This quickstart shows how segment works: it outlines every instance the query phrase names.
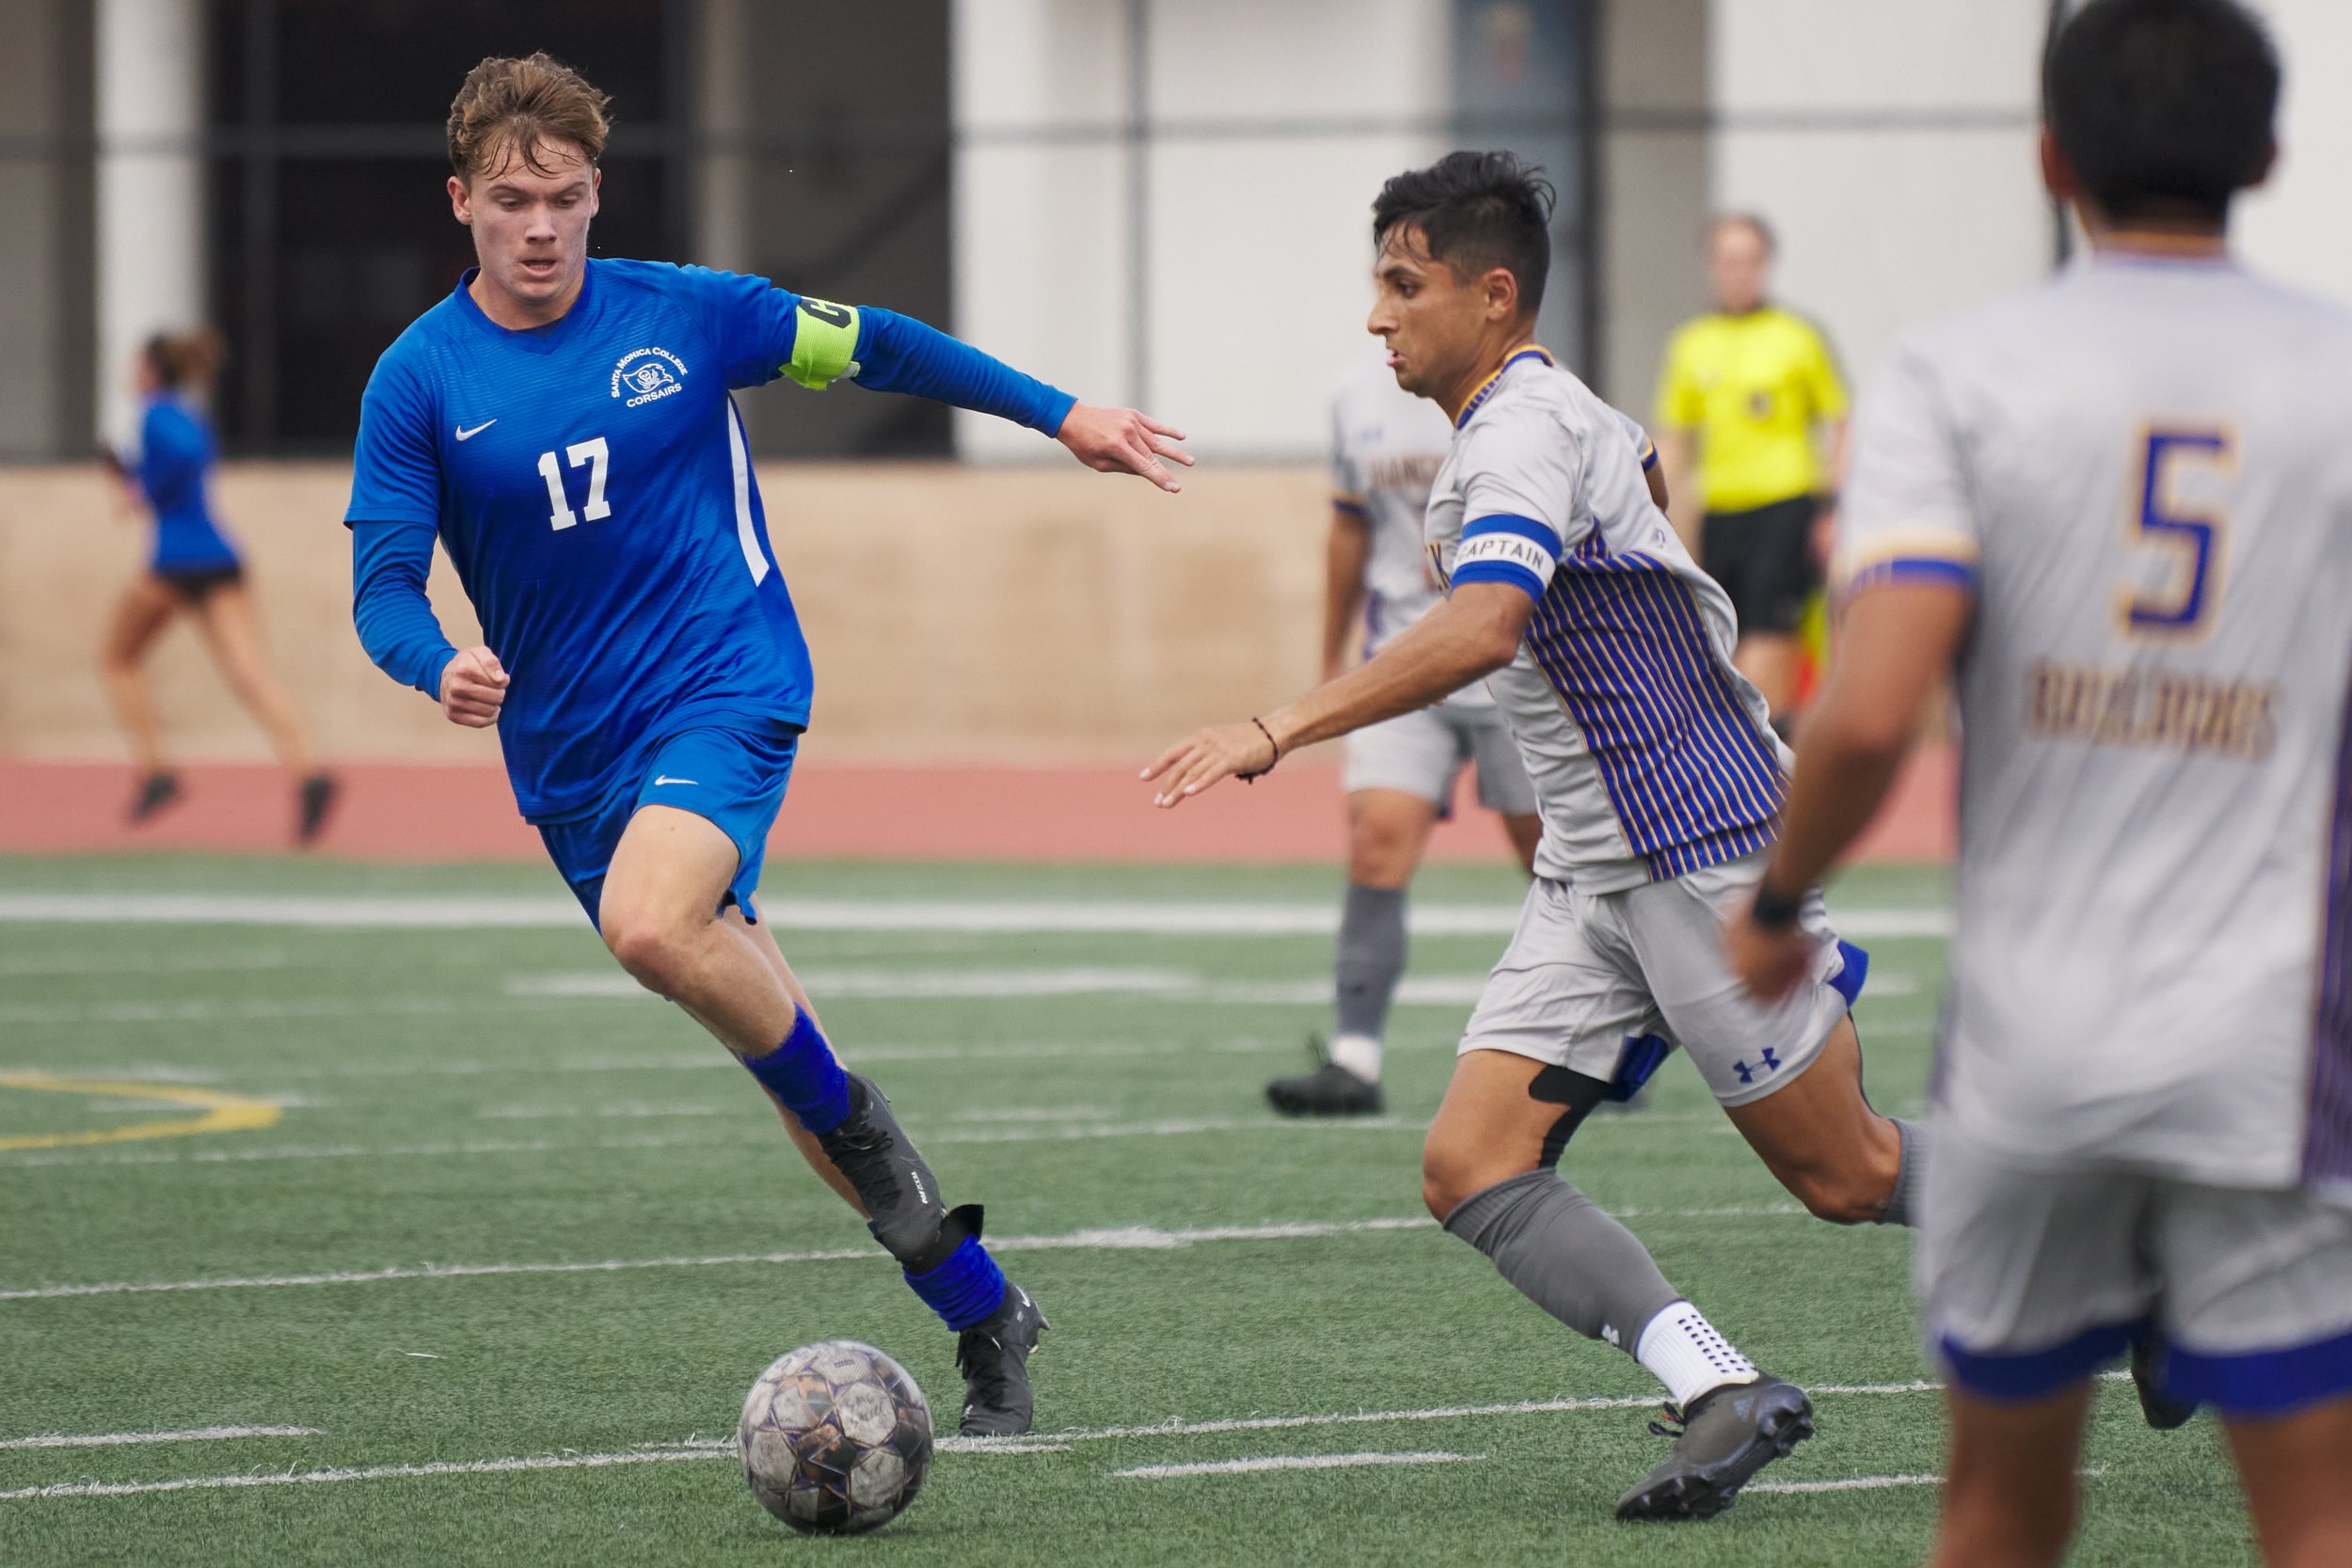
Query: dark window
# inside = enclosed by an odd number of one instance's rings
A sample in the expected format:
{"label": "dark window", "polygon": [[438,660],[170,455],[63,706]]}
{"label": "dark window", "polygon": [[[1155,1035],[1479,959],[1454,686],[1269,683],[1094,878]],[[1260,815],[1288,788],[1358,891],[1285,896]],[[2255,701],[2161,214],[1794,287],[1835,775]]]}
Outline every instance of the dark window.
{"label": "dark window", "polygon": [[[612,95],[614,124],[591,254],[705,261],[764,273],[803,292],[889,306],[948,325],[948,159],[946,0],[875,0],[783,6],[749,0],[210,0],[208,254],[212,309],[233,351],[216,411],[225,442],[238,452],[340,455],[356,434],[360,392],[378,355],[408,323],[446,293],[473,259],[469,237],[450,214],[442,123],[463,74],[485,55],[548,49]],[[781,393],[746,402],[760,451],[830,455],[944,453],[949,447],[946,412],[899,399],[812,398],[794,410]],[[693,117],[704,59],[733,74],[749,123],[700,135]],[[701,256],[697,199],[733,200],[741,254]],[[739,155],[736,184],[706,179],[698,161],[722,152]],[[702,29],[728,25],[740,36],[713,40]]]}
{"label": "dark window", "polygon": [[1553,226],[1553,254],[1537,338],[1589,379],[1599,380],[1594,280],[1596,277],[1593,178],[1597,82],[1591,0],[1454,0],[1454,93],[1458,131],[1464,145],[1509,150],[1544,167],[1559,197]]}

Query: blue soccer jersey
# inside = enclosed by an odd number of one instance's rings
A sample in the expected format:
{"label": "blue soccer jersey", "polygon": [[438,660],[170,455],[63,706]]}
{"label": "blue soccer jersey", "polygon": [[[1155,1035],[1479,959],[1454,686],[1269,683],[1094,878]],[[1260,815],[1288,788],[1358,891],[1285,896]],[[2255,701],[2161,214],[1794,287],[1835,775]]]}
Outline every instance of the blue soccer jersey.
{"label": "blue soccer jersey", "polygon": [[208,504],[208,479],[215,455],[211,433],[199,411],[167,393],[150,400],[144,408],[136,478],[152,512],[155,524],[150,567],[158,572],[191,572],[237,566],[237,551],[220,531]]}
{"label": "blue soccer jersey", "polygon": [[[534,822],[559,821],[593,811],[653,743],[708,723],[805,726],[813,692],[809,655],[772,550],[732,389],[787,376],[815,388],[840,376],[983,408],[1052,432],[1073,400],[903,317],[809,301],[759,278],[660,263],[590,259],[581,291],[568,313],[547,326],[514,331],[490,321],[461,284],[407,329],[380,360],[365,394],[347,523],[436,529],[511,680],[498,727],[520,810]],[[436,657],[389,657],[371,638],[362,605],[362,635],[388,671],[435,692],[448,647],[434,637]]]}

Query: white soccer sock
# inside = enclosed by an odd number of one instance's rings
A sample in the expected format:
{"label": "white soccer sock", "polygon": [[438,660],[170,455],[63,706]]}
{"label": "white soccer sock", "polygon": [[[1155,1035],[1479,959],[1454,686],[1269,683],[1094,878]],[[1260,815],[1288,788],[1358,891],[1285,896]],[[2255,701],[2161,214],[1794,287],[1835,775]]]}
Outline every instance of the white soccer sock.
{"label": "white soccer sock", "polygon": [[1751,1361],[1719,1333],[1690,1302],[1678,1300],[1659,1312],[1643,1330],[1636,1350],[1637,1359],[1667,1386],[1671,1400],[1686,1408],[1701,1396],[1721,1386],[1756,1381],[1760,1374]]}
{"label": "white soccer sock", "polygon": [[1369,1035],[1351,1033],[1336,1035],[1329,1043],[1328,1055],[1330,1060],[1366,1082],[1376,1083],[1380,1080],[1383,1051],[1382,1041]]}

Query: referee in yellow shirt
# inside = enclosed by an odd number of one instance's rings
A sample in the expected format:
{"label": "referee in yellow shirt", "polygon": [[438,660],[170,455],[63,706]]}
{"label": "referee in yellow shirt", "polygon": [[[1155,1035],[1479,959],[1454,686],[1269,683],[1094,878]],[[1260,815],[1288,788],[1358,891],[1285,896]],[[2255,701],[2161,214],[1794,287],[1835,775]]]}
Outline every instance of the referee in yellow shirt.
{"label": "referee in yellow shirt", "polygon": [[1717,218],[1708,236],[1708,271],[1719,309],[1685,324],[1670,341],[1660,380],[1655,429],[1670,491],[1684,496],[1695,456],[1704,512],[1699,549],[1702,567],[1725,589],[1737,611],[1740,638],[1734,662],[1763,694],[1777,723],[1796,700],[1800,667],[1800,628],[1821,577],[1812,534],[1842,463],[1848,399],[1829,347],[1816,325],[1768,301],[1774,241],[1764,220],[1746,214]]}

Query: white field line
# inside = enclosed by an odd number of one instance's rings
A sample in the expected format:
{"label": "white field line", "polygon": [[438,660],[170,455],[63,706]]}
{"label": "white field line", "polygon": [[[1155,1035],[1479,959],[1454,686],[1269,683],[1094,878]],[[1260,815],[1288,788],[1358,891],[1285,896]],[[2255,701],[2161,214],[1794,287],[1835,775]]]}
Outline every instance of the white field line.
{"label": "white field line", "polygon": [[[1934,1474],[1899,1474],[1885,1476],[1857,1477],[1829,1480],[1752,1482],[1743,1488],[1745,1492],[1793,1495],[1943,1485],[1945,1477]],[[2105,1473],[2103,1466],[2091,1466],[2077,1470],[2077,1476],[2093,1479]]]}
{"label": "white field line", "polygon": [[[988,934],[1098,933],[1221,936],[1329,935],[1338,929],[1338,902],[1014,900],[777,899],[760,901],[763,919],[779,930],[984,933]],[[582,920],[575,901],[561,896],[429,895],[336,896],[210,894],[97,894],[24,892],[0,895],[0,923],[262,925],[316,928],[419,929],[577,927]],[[1518,905],[1415,904],[1408,917],[1417,935],[1509,935],[1519,913]],[[1854,908],[1832,911],[1839,930],[1857,939],[1947,936],[1951,919],[1942,910]]]}
{"label": "white field line", "polygon": [[554,1010],[580,1006],[582,999],[549,997],[401,995],[397,996],[169,1001],[135,1000],[62,1004],[0,1006],[0,1023],[22,1025],[65,1025],[87,1023],[179,1023],[221,1021],[294,1021],[368,1017],[446,1017],[477,1015],[496,1009]]}
{"label": "white field line", "polygon": [[[736,1061],[714,1044],[702,1051],[625,1055],[597,1055],[542,1061],[462,1058],[433,1062],[371,1060],[290,1063],[255,1069],[251,1075],[280,1079],[408,1078],[524,1075],[538,1077],[589,1073],[723,1069],[740,1071]],[[1298,1051],[1298,1041],[1241,1038],[1199,1047],[1028,1041],[989,1045],[887,1043],[839,1046],[842,1056],[853,1066],[869,1063],[1057,1059],[1133,1059],[1206,1051],[1233,1055]],[[14,1061],[6,1065],[16,1070],[47,1072],[59,1076],[207,1085],[225,1083],[227,1074],[215,1068],[150,1063],[104,1066],[77,1058],[48,1061]]]}
{"label": "white field line", "polygon": [[215,1426],[188,1430],[100,1434],[47,1434],[0,1439],[0,1450],[79,1449],[151,1444],[250,1439],[260,1437],[297,1437],[320,1434],[318,1429],[297,1426]]}
{"label": "white field line", "polygon": [[[961,1001],[1025,1000],[1108,995],[1152,996],[1173,1002],[1226,1006],[1328,1006],[1333,986],[1328,976],[1251,981],[1213,980],[1195,972],[1106,967],[999,968],[803,971],[801,977],[812,994],[829,1000]],[[450,1017],[478,1015],[503,1008],[553,1009],[611,1002],[655,1003],[662,1000],[618,972],[585,971],[514,976],[498,995],[204,1000],[126,1000],[0,1006],[0,1022],[22,1026],[294,1021],[366,1017]],[[1466,1007],[1476,1005],[1488,980],[1485,973],[1406,975],[1391,998],[1396,1006]],[[1916,983],[1897,974],[1870,983],[1871,999],[1891,1000],[1917,994]]]}
{"label": "white field line", "polygon": [[[119,1482],[76,1482],[0,1492],[0,1501],[253,1487],[302,1483],[602,1467],[668,1461],[709,1460],[734,1457],[732,1443],[698,1440],[674,1444],[648,1445],[620,1452],[418,1464]],[[941,1451],[1002,1455],[1061,1451],[1085,1441],[1200,1435],[1244,1431],[1263,1431],[1655,1407],[1658,1395],[1626,1398],[1579,1398],[1397,1410],[1193,1420],[1175,1418],[1152,1424],[1077,1429],[1009,1440],[946,1436],[937,1441]],[[1809,1391],[1816,1396],[1899,1396],[1938,1390],[1940,1384],[1915,1381],[1875,1385],[1819,1386]],[[1823,1483],[1752,1483],[1747,1490],[1824,1489]]]}
{"label": "white field line", "polygon": [[[0,1290],[0,1302],[470,1278],[629,1273],[651,1270],[886,1260],[886,1256],[869,1245],[849,1248],[627,1259],[440,1264],[285,1275],[210,1277],[172,1281],[124,1281],[47,1285]],[[1424,1215],[1343,1221],[1287,1222],[1171,1229],[1144,1226],[1083,1229],[1058,1234],[991,1238],[992,1251],[1165,1251],[1215,1243],[1306,1240],[1435,1227],[1435,1222]],[[1628,1210],[1614,1212],[1627,1218],[1773,1218],[1804,1212],[1798,1206],[1787,1204],[1675,1210]]]}
{"label": "white field line", "polygon": [[[806,970],[800,976],[811,994],[828,999],[950,1000],[1020,999],[1089,995],[1153,995],[1174,1000],[1238,1005],[1328,1006],[1333,985],[1328,975],[1268,981],[1216,981],[1195,972],[1152,968],[1087,967],[997,968]],[[513,976],[504,987],[506,997],[521,1000],[659,1001],[624,973],[582,971]],[[1393,1000],[1397,1005],[1465,1006],[1477,1003],[1488,977],[1482,973],[1408,975],[1398,985]]]}
{"label": "white field line", "polygon": [[1416,1465],[1472,1462],[1486,1459],[1486,1455],[1444,1451],[1395,1452],[1375,1451],[1348,1454],[1270,1456],[1217,1462],[1138,1466],[1111,1472],[1115,1477],[1125,1479],[1167,1479],[1290,1470],[1320,1470],[1379,1465]]}
{"label": "white field line", "polygon": [[290,955],[275,949],[199,954],[163,955],[142,952],[124,957],[100,956],[57,956],[41,958],[0,959],[0,979],[81,975],[146,975],[169,973],[206,974],[270,970],[290,967]]}
{"label": "white field line", "polygon": [[718,1456],[703,1449],[659,1449],[612,1453],[561,1455],[262,1473],[126,1482],[78,1482],[0,1491],[0,1501],[62,1497],[101,1497],[183,1491],[245,1488],[403,1478],[489,1474],[614,1466],[668,1462],[707,1460]]}
{"label": "white field line", "polygon": [[[229,1165],[286,1161],[476,1157],[750,1146],[768,1137],[765,1122],[755,1131],[748,1127],[739,1134],[660,1133],[592,1140],[483,1139],[393,1145],[299,1145],[115,1152],[105,1150],[0,1151],[0,1170],[131,1165]],[[1034,1144],[1238,1133],[1262,1134],[1274,1125],[1263,1117],[1177,1118],[1097,1123],[1012,1122],[997,1125],[937,1125],[918,1118],[915,1123],[923,1146]],[[1333,1136],[1425,1131],[1425,1122],[1396,1117],[1309,1119],[1282,1126],[1285,1135]],[[1650,1112],[1596,1119],[1583,1132],[1589,1137],[1594,1128],[1654,1129],[1662,1125],[1699,1125],[1736,1135],[1715,1112]],[[1790,1205],[1719,1212],[1761,1213],[1798,1211]]]}
{"label": "white field line", "polygon": [[[835,998],[946,999],[1030,998],[1105,993],[1185,995],[1198,992],[1204,983],[1199,974],[1166,969],[1105,967],[985,967],[958,969],[909,969],[805,970],[799,976],[811,994]],[[660,1001],[626,974],[600,970],[512,976],[505,984],[505,995],[518,998],[582,998]]]}
{"label": "white field line", "polygon": [[1941,1475],[1900,1475],[1859,1477],[1818,1481],[1749,1482],[1743,1489],[1747,1493],[1804,1494],[1942,1485],[1944,1479]]}
{"label": "white field line", "polygon": [[483,1107],[475,1112],[476,1119],[503,1120],[562,1119],[586,1117],[612,1119],[654,1119],[723,1116],[739,1107],[694,1103],[655,1103],[631,1101],[587,1105],[528,1104]]}

